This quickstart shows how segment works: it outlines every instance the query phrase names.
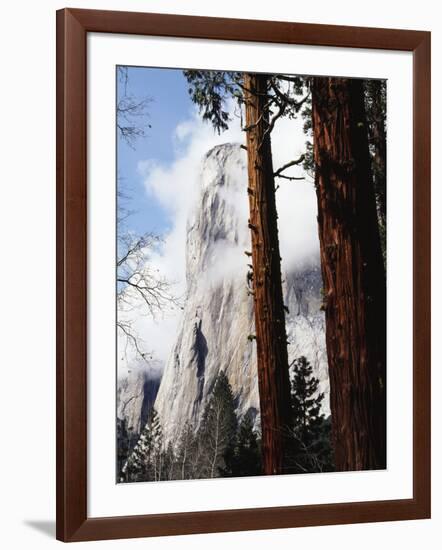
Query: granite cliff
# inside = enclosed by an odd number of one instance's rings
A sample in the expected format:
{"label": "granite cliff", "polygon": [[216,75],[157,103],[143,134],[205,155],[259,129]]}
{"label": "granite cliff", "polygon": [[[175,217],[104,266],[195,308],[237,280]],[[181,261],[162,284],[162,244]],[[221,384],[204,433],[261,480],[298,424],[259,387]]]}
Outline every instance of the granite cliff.
{"label": "granite cliff", "polygon": [[[256,426],[259,427],[259,403],[255,343],[247,337],[254,332],[253,301],[248,291],[246,250],[250,250],[250,238],[247,226],[247,178],[245,153],[237,144],[226,144],[214,148],[206,154],[201,167],[199,197],[193,212],[188,221],[186,251],[186,275],[187,289],[185,306],[175,343],[165,366],[155,405],[161,419],[166,440],[176,440],[186,420],[197,426],[218,372],[224,369],[231,384],[239,418],[249,410],[255,417]],[[313,364],[315,374],[320,380],[320,391],[325,392],[324,413],[329,414],[328,395],[328,379],[324,330],[324,316],[321,310],[321,293],[322,283],[318,257],[316,255],[285,272],[283,284],[286,304],[289,310],[286,318],[287,326],[289,361],[304,354]]]}

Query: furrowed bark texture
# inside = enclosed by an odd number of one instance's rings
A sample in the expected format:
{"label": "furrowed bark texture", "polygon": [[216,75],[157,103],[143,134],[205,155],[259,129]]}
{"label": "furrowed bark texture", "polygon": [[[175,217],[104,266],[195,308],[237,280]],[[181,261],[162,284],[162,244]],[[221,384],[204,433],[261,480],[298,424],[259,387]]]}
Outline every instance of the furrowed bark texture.
{"label": "furrowed bark texture", "polygon": [[361,80],[336,78],[314,78],[312,86],[312,108],[320,248],[324,291],[324,303],[326,322],[326,336],[330,381],[330,398],[336,466],[338,470],[382,469],[386,467],[386,293],[385,276],[377,220],[375,197],[371,179],[366,118]]}
{"label": "furrowed bark texture", "polygon": [[283,472],[285,444],[290,423],[290,402],[286,329],[281,277],[280,255],[278,237],[277,218],[270,135],[268,131],[268,115],[265,110],[267,87],[267,75],[244,74],[246,112],[250,222],[252,251],[255,321],[257,349],[257,362],[261,415],[263,466],[265,474],[278,474]]}

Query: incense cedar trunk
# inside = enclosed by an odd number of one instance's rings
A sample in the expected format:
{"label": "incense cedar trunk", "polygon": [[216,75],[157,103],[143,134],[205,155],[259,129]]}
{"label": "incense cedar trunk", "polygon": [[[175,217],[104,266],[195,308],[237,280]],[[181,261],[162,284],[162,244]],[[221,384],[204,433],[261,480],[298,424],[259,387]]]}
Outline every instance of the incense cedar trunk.
{"label": "incense cedar trunk", "polygon": [[314,78],[312,85],[312,116],[314,140],[315,180],[318,204],[318,223],[324,291],[324,307],[326,319],[326,339],[330,380],[330,398],[336,466],[337,470],[381,469],[386,467],[386,296],[385,275],[378,228],[375,197],[371,174],[365,109],[362,82],[355,79],[331,78]]}
{"label": "incense cedar trunk", "polygon": [[290,423],[290,391],[284,305],[282,292],[280,256],[278,237],[275,191],[268,114],[266,107],[267,77],[261,74],[244,74],[247,139],[250,221],[249,226],[251,230],[255,321],[257,352],[257,363],[261,417],[263,468],[264,474],[283,474],[286,440]]}

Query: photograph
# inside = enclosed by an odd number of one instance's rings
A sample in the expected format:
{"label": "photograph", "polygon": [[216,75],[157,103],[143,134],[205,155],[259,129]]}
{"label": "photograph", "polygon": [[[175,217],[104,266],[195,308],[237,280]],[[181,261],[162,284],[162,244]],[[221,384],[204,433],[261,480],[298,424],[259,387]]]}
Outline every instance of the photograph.
{"label": "photograph", "polygon": [[327,550],[418,550],[425,541],[442,539],[442,404],[437,392],[442,385],[442,323],[437,312],[442,300],[442,246],[436,242],[442,231],[442,184],[432,184],[432,167],[438,171],[442,101],[432,101],[431,92],[442,90],[442,26],[435,1],[398,6],[384,0],[295,3],[284,0],[211,3],[203,0],[73,1],[71,8],[56,0],[4,4],[2,33],[4,85],[0,87],[3,129],[4,204],[1,215],[4,259],[2,308],[6,356],[3,362],[2,548],[52,550],[64,543],[89,543],[88,549],[208,550],[317,548]]}
{"label": "photograph", "polygon": [[118,65],[115,72],[116,168],[116,424],[116,483],[125,483],[386,469],[386,258],[387,220],[386,190],[387,80],[343,77],[144,67]]}

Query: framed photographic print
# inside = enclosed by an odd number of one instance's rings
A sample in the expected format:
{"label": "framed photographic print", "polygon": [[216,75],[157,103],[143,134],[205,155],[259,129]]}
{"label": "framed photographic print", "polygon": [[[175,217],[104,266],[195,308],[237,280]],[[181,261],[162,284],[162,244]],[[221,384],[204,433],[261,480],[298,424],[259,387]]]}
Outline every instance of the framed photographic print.
{"label": "framed photographic print", "polygon": [[72,541],[426,518],[430,517],[430,36],[427,32],[152,14],[67,9],[57,12],[57,539]]}

